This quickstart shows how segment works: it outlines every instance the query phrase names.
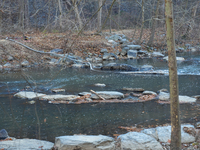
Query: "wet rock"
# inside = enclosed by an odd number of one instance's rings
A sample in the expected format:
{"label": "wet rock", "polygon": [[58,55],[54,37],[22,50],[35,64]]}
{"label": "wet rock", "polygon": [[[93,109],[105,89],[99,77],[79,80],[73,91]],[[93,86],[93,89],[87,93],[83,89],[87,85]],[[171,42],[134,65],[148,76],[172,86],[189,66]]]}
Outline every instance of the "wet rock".
{"label": "wet rock", "polygon": [[121,140],[120,145],[121,143],[121,149],[134,150],[151,149],[157,150],[161,150],[163,149],[160,143],[154,138],[148,135],[143,133],[133,132],[129,132],[129,133],[121,135],[118,138],[118,140]]}
{"label": "wet rock", "polygon": [[[156,129],[159,141],[162,142],[167,143],[169,139],[170,141],[171,137],[171,126],[165,126],[161,127],[156,127]],[[183,131],[183,127],[187,127],[190,128],[190,127],[194,128],[194,126],[192,125],[181,125],[181,143],[188,143],[195,142],[195,137]]]}
{"label": "wet rock", "polygon": [[58,101],[72,101],[80,97],[81,96],[71,95],[64,95],[59,94],[55,95],[46,95],[38,98],[41,100],[44,100],[55,101],[53,100]]}
{"label": "wet rock", "polygon": [[12,64],[11,64],[7,62],[7,63],[3,65],[3,68],[11,68],[12,66]]}
{"label": "wet rock", "polygon": [[108,53],[104,53],[103,58],[103,60],[108,60],[110,58],[110,54]]}
{"label": "wet rock", "polygon": [[136,50],[140,50],[141,48],[141,46],[139,45],[128,45],[126,46],[130,48],[128,49]]}
{"label": "wet rock", "polygon": [[125,91],[138,92],[143,92],[145,90],[142,88],[128,88],[125,87],[121,89]]}
{"label": "wet rock", "polygon": [[200,129],[200,122],[197,122],[195,126],[196,126],[197,129]]}
{"label": "wet rock", "polygon": [[192,97],[195,98],[196,98],[198,102],[200,99],[200,95],[196,95]]}
{"label": "wet rock", "polygon": [[21,61],[21,66],[24,67],[28,67],[29,66],[29,62],[26,60],[22,62]]}
{"label": "wet rock", "polygon": [[[106,99],[119,99],[124,98],[124,94],[120,92],[112,91],[96,91],[97,94]],[[93,99],[99,99],[99,97],[97,95],[93,94],[92,94],[90,98]]]}
{"label": "wet rock", "polygon": [[84,96],[90,94],[91,96],[91,93],[89,92],[82,92],[77,94],[80,96]]}
{"label": "wet rock", "polygon": [[5,141],[1,141],[0,144],[0,149],[13,150],[37,150],[42,149],[49,150],[53,148],[54,143],[46,141],[33,139],[12,139],[14,140]]}
{"label": "wet rock", "polygon": [[104,53],[108,53],[108,50],[106,49],[101,49],[101,51],[99,52]]}
{"label": "wet rock", "polygon": [[154,52],[150,55],[152,55],[152,57],[164,57],[164,55],[162,53],[158,52]]}
{"label": "wet rock", "polygon": [[0,132],[0,140],[3,140],[9,137],[7,131],[5,129],[1,129]]}
{"label": "wet rock", "polygon": [[141,94],[146,95],[156,95],[158,94],[152,91],[145,91]]}
{"label": "wet rock", "polygon": [[160,92],[158,96],[159,99],[163,101],[169,101],[170,99],[170,94],[165,92]]}
{"label": "wet rock", "polygon": [[194,98],[187,96],[183,96],[179,95],[179,102],[188,103],[192,103],[196,102],[196,98]]}
{"label": "wet rock", "polygon": [[52,89],[51,91],[55,93],[61,92],[65,92],[65,89]]}
{"label": "wet rock", "polygon": [[54,49],[49,52],[53,53],[63,53],[63,50],[61,49]]}
{"label": "wet rock", "polygon": [[196,52],[198,50],[194,47],[191,47],[190,50],[192,52]]}
{"label": "wet rock", "polygon": [[33,92],[23,91],[21,91],[13,95],[16,97],[20,98],[24,98],[31,99],[38,98],[44,96],[45,96],[45,94]]}
{"label": "wet rock", "polygon": [[127,53],[127,57],[133,59],[137,58],[137,50],[129,50]]}
{"label": "wet rock", "polygon": [[[179,61],[183,61],[186,60],[182,57],[176,57],[176,60]],[[162,59],[164,59],[168,61],[168,56],[167,56]]]}
{"label": "wet rock", "polygon": [[150,65],[143,65],[140,69],[140,71],[148,71],[153,70],[154,67]]}
{"label": "wet rock", "polygon": [[95,150],[114,150],[115,148],[114,139],[110,137],[101,135],[75,135],[71,136],[64,136],[56,137],[55,140],[55,147],[60,150]]}
{"label": "wet rock", "polygon": [[93,85],[96,85],[94,86],[105,87],[106,85],[107,84],[97,83]]}
{"label": "wet rock", "polygon": [[12,56],[8,56],[8,60],[11,61],[15,60],[14,59]]}
{"label": "wet rock", "polygon": [[127,55],[127,51],[130,49],[128,47],[124,47],[121,52],[120,54],[123,56]]}
{"label": "wet rock", "polygon": [[111,70],[126,71],[139,71],[139,69],[133,66],[125,64],[110,63],[106,65],[105,65],[102,67],[100,68],[103,70]]}

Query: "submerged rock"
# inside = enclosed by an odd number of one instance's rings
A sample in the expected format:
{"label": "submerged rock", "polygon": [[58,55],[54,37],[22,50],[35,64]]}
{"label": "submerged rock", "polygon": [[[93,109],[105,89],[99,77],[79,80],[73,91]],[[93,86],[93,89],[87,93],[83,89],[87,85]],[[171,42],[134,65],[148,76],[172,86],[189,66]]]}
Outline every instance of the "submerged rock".
{"label": "submerged rock", "polygon": [[128,88],[125,87],[121,89],[125,91],[138,92],[143,92],[145,90],[142,88]]}
{"label": "submerged rock", "polygon": [[143,133],[134,132],[130,132],[126,134],[124,134],[119,136],[118,139],[118,140],[122,141],[120,142],[121,146],[121,149],[134,150],[141,150],[148,149],[161,150],[163,149],[160,143],[154,138],[148,135]]}
{"label": "submerged rock", "polygon": [[153,70],[154,67],[150,65],[143,65],[140,69],[140,71],[148,71]]}
{"label": "submerged rock", "polygon": [[[124,94],[120,92],[112,91],[97,91],[96,93],[102,97],[106,99],[119,99],[124,98]],[[90,98],[93,99],[100,99],[97,95],[93,94],[92,94]]]}
{"label": "submerged rock", "polygon": [[58,94],[56,95],[46,95],[39,98],[41,100],[46,100],[53,101],[51,100],[60,101],[72,101],[80,97],[81,96],[71,95],[64,95]]}
{"label": "submerged rock", "polygon": [[13,150],[37,150],[41,149],[50,150],[53,148],[54,144],[54,143],[42,140],[32,139],[12,139],[14,140],[5,141],[1,141],[0,144],[0,149]]}
{"label": "submerged rock", "polygon": [[100,68],[103,70],[111,70],[126,71],[139,71],[139,69],[133,66],[125,64],[110,63],[106,65],[105,65],[102,67]]}
{"label": "submerged rock", "polygon": [[64,136],[56,137],[55,140],[55,147],[60,150],[95,150],[114,150],[115,148],[114,139],[111,137],[100,135],[75,135],[71,136]]}

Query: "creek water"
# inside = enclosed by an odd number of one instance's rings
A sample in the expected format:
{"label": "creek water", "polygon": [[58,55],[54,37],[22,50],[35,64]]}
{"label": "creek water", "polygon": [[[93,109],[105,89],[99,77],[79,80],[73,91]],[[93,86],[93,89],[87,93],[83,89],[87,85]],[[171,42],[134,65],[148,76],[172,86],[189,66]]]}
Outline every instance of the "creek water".
{"label": "creek water", "polygon": [[[21,72],[0,73],[0,129],[5,129],[8,131],[9,135],[18,138],[34,138],[54,141],[55,136],[79,134],[98,134],[109,135],[125,133],[127,131],[117,128],[120,126],[131,126],[146,127],[160,125],[167,123],[170,123],[170,108],[169,104],[158,104],[156,100],[139,103],[110,103],[84,104],[78,105],[72,104],[68,105],[64,104],[50,104],[45,101],[36,101],[36,103],[32,105],[28,103],[28,100],[12,97],[15,93],[29,85],[33,86],[36,91],[50,94],[52,88],[65,88],[67,91],[61,94],[77,94],[84,91],[88,93],[91,89],[97,91],[107,90],[120,91],[123,87],[142,88],[146,90],[157,91],[163,88],[169,89],[169,77],[166,75],[122,74],[114,72],[96,72],[85,69],[59,68],[51,67],[49,68],[37,68],[24,70]],[[189,53],[185,54],[179,54],[187,60],[178,64],[179,84],[179,94],[191,96],[200,94],[200,71],[199,67],[200,63],[200,53]],[[199,102],[195,104],[180,104],[181,123],[194,123],[200,121]],[[139,60],[117,61],[121,63],[127,63],[139,67],[145,64],[154,66],[155,70],[167,70],[167,63],[159,59],[137,59]],[[94,83],[105,83],[107,87],[95,87]]]}

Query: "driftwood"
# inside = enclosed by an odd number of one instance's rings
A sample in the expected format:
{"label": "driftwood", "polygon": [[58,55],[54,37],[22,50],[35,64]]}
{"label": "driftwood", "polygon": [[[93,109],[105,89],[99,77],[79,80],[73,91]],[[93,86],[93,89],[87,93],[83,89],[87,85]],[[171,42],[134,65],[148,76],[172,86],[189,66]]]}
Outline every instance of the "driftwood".
{"label": "driftwood", "polygon": [[92,90],[90,90],[93,94],[97,95],[100,99],[105,100],[105,99],[94,91]]}

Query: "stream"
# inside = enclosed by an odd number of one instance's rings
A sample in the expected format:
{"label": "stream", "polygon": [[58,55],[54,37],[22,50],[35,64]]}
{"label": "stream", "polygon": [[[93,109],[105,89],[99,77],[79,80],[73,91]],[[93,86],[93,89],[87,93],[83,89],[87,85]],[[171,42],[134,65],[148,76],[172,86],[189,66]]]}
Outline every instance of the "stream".
{"label": "stream", "polygon": [[[13,97],[14,94],[19,91],[30,85],[38,92],[53,94],[50,89],[57,88],[63,88],[67,90],[61,94],[77,94],[80,92],[89,92],[91,89],[95,91],[121,91],[122,87],[143,88],[146,90],[157,92],[159,90],[164,88],[169,90],[169,77],[166,75],[129,74],[122,74],[115,72],[95,72],[88,69],[58,68],[60,67],[50,67],[48,68],[39,68],[25,69],[21,72],[12,72],[8,73],[4,72],[0,72],[0,129],[5,129],[8,131],[9,135],[18,138],[33,138],[51,141],[53,142],[56,136],[79,134],[90,134],[95,135],[100,134],[113,136],[113,134],[120,134],[128,132],[117,127],[122,126],[153,127],[167,123],[170,123],[170,104],[158,104],[155,100],[146,102],[134,103],[98,103],[75,105],[77,104],[50,104],[46,101],[36,101],[36,103],[32,105],[28,103],[26,99],[21,99]],[[182,53],[177,55],[186,58],[186,61],[178,63],[179,94],[189,96],[200,95],[200,52],[194,53]],[[181,123],[189,123],[193,124],[200,121],[200,106],[198,101],[196,104],[180,104]],[[168,70],[167,62],[160,59],[153,58],[149,59],[119,60],[118,63],[125,63],[137,66],[139,67],[146,64],[154,66],[155,70]],[[96,83],[102,83],[106,84],[106,87],[97,87],[93,85]]]}

